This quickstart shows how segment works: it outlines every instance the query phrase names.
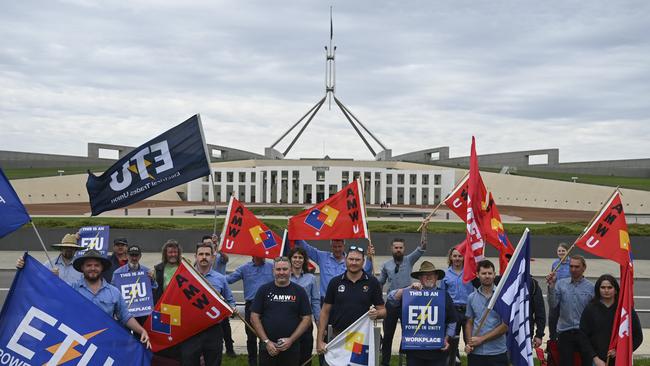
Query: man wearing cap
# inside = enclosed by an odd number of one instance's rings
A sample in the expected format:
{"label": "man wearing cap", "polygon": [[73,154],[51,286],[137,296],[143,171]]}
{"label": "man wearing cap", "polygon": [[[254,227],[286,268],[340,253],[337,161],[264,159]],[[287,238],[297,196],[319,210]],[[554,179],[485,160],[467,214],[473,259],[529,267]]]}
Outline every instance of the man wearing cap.
{"label": "man wearing cap", "polygon": [[419,270],[411,273],[411,277],[416,279],[420,282],[415,282],[406,288],[402,288],[389,292],[387,301],[390,305],[398,307],[401,312],[403,292],[406,289],[423,290],[421,289],[431,290],[435,289],[444,292],[445,300],[445,335],[444,344],[441,349],[433,350],[409,350],[405,351],[407,358],[407,366],[414,366],[425,365],[442,366],[446,365],[449,354],[449,349],[450,341],[454,336],[457,323],[457,317],[452,298],[442,285],[442,280],[445,276],[445,272],[436,268],[430,261],[423,261]]}
{"label": "man wearing cap", "polygon": [[[52,244],[51,247],[60,249],[60,253],[53,262],[46,260],[43,264],[61,279],[69,285],[71,285],[80,280],[83,276],[80,272],[76,271],[73,266],[73,261],[75,253],[78,250],[84,249],[84,247],[78,245],[77,242],[78,238],[77,234],[66,234],[61,241],[61,243]],[[17,259],[16,266],[18,268],[24,268],[24,261],[22,256]]]}
{"label": "man wearing cap", "polygon": [[[423,237],[419,246],[406,256],[404,255],[405,247],[405,240],[400,238],[393,239],[391,247],[392,251],[392,259],[385,262],[382,266],[378,280],[382,287],[388,282],[388,292],[407,287],[411,284],[411,273],[414,265],[424,253],[426,249],[426,238]],[[381,347],[382,356],[381,361],[382,366],[388,366],[390,362],[391,351],[394,335],[398,320],[401,318],[401,309],[400,305],[387,302],[386,307],[387,315],[383,322],[383,335]]]}
{"label": "man wearing cap", "polygon": [[110,268],[106,270],[103,274],[104,279],[108,282],[112,281],[113,276],[113,272],[120,267],[126,265],[128,261],[127,251],[128,247],[128,240],[125,238],[115,238],[113,245],[113,250],[112,255],[108,258],[111,264]]}
{"label": "man wearing cap", "polygon": [[[144,271],[150,279],[152,291],[156,289],[158,285],[153,277],[153,272],[148,267],[144,266],[139,263],[142,255],[140,247],[137,245],[130,245],[127,251],[128,259],[128,263],[118,268],[114,271],[112,276],[111,283],[115,283],[115,279],[122,273],[134,273],[140,271]],[[142,326],[146,320],[147,316],[141,316],[135,318]]]}
{"label": "man wearing cap", "polygon": [[381,286],[376,278],[362,270],[364,259],[364,249],[354,245],[350,246],[346,258],[346,271],[335,277],[329,282],[321,311],[317,339],[317,352],[322,355],[326,349],[326,344],[324,338],[328,325],[332,325],[333,331],[332,336],[336,336],[366,313],[369,312],[370,319],[384,318],[386,314]]}

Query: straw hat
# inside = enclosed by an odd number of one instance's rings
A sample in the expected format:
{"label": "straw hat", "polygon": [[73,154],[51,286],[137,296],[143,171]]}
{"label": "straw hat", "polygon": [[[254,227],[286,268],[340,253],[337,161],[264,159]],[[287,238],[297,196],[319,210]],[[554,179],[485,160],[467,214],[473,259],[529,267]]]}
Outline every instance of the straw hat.
{"label": "straw hat", "polygon": [[440,280],[444,278],[445,277],[445,273],[443,270],[437,269],[435,267],[431,262],[427,261],[423,261],[420,265],[420,267],[419,271],[415,271],[411,273],[411,277],[417,279],[420,277],[418,276],[429,273],[434,273],[437,275],[437,279]]}
{"label": "straw hat", "polygon": [[66,234],[61,241],[61,243],[56,243],[51,245],[52,247],[57,248],[66,248],[83,249],[85,248],[77,244],[77,239],[75,234]]}
{"label": "straw hat", "polygon": [[82,256],[76,258],[73,262],[73,266],[78,272],[82,272],[81,268],[87,259],[95,259],[100,261],[102,265],[102,273],[111,267],[111,262],[106,258],[97,250],[90,249],[85,252]]}

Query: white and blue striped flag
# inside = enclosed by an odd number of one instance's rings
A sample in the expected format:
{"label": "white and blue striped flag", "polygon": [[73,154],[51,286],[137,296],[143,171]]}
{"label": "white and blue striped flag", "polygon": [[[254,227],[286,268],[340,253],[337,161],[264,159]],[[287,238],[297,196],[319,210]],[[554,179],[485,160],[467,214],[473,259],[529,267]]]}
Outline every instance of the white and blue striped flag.
{"label": "white and blue striped flag", "polygon": [[507,344],[512,366],[534,365],[532,350],[529,307],[530,301],[530,295],[528,286],[530,275],[530,241],[529,230],[526,229],[519,242],[503,276],[501,279],[489,306],[499,313],[503,320],[508,325]]}

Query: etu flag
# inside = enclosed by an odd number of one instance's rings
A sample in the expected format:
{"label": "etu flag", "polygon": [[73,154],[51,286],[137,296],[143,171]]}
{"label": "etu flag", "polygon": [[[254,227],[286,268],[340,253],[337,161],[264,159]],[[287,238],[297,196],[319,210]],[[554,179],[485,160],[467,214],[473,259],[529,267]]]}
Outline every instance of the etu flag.
{"label": "etu flag", "polygon": [[238,200],[231,196],[221,236],[221,252],[268,258],[275,258],[282,255],[282,247],[283,243],[280,237],[271,230]]}
{"label": "etu flag", "polygon": [[322,202],[290,218],[288,225],[289,240],[315,240],[368,238],[368,232],[366,219],[365,205],[360,180],[355,180],[334,195]]}
{"label": "etu flag", "polygon": [[511,362],[513,366],[534,366],[531,341],[530,316],[530,295],[529,290],[530,268],[530,236],[527,228],[521,239],[491,300],[494,305],[494,310],[499,313],[503,321],[508,325],[507,344]]}
{"label": "etu flag", "polygon": [[18,229],[31,220],[31,219],[25,208],[3,171],[0,168],[0,238],[1,238]]}
{"label": "etu flag", "polygon": [[138,147],[119,160],[98,177],[89,172],[86,184],[93,216],[98,215],[103,212],[127,206],[176,186],[210,174],[209,160],[199,115],[195,115],[184,122],[178,125]]}
{"label": "etu flag", "polygon": [[0,346],[3,364],[24,365],[150,365],[151,353],[120,324],[96,305],[84,297],[28,254],[24,256],[25,266],[17,272],[0,315]]}

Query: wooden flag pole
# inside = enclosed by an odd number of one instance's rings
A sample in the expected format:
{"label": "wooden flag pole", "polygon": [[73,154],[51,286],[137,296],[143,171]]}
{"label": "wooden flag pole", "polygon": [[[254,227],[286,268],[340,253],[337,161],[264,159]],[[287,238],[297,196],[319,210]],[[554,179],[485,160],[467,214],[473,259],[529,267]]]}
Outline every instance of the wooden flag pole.
{"label": "wooden flag pole", "polygon": [[422,222],[416,231],[420,231],[424,226],[425,230],[427,225],[428,225],[429,221],[434,215],[444,202],[444,200],[441,200],[439,203],[433,210]]}
{"label": "wooden flag pole", "polygon": [[52,268],[54,268],[54,266],[50,256],[42,239],[33,221],[31,220],[30,219],[31,226],[32,224],[33,229],[37,236],[44,250],[46,256],[51,267]]}
{"label": "wooden flag pole", "polygon": [[[367,208],[365,202],[365,193],[363,187],[363,182],[359,176],[358,181],[360,193],[360,200],[361,200],[364,207],[364,219],[365,223],[364,223],[367,236],[369,242],[369,246],[373,246],[372,241],[370,236],[370,232],[368,228],[367,219],[368,217],[367,212]],[[368,254],[369,259],[370,257],[371,263],[371,274],[374,275],[374,254],[372,255]]]}

